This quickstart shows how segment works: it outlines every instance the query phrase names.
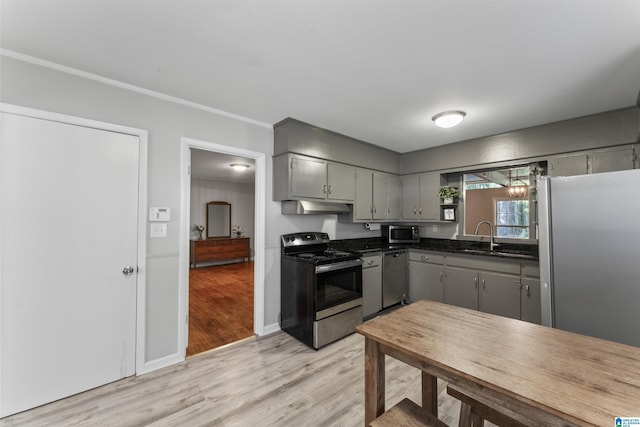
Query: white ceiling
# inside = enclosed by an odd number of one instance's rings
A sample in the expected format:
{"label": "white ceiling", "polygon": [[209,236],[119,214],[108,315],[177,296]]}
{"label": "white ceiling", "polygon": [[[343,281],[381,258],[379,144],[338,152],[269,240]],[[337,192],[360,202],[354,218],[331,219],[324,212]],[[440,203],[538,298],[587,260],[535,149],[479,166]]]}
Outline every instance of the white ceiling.
{"label": "white ceiling", "polygon": [[[194,178],[202,178],[229,181],[236,182],[251,183],[255,183],[255,161],[251,159],[203,150],[195,149],[191,149],[191,176]],[[250,165],[248,169],[244,171],[238,171],[231,169],[230,164],[239,163]]]}
{"label": "white ceiling", "polygon": [[[27,55],[176,97],[271,125],[288,116],[400,152],[410,151],[569,118],[636,105],[640,88],[640,0],[195,0],[0,0],[0,46],[6,54]],[[468,113],[465,122],[454,129],[438,129],[429,119],[436,113],[447,109],[463,109]]]}

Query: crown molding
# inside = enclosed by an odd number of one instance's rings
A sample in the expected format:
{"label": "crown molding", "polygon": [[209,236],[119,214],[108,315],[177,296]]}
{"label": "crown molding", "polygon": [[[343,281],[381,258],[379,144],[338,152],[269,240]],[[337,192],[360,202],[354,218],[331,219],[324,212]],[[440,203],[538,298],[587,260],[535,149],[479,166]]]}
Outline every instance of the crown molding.
{"label": "crown molding", "polygon": [[83,78],[91,80],[104,84],[134,92],[166,101],[197,109],[221,116],[241,121],[250,124],[271,129],[274,127],[270,124],[266,123],[197,103],[177,97],[172,96],[148,89],[84,71],[17,52],[0,48],[0,56],[5,56],[25,62],[44,67]]}

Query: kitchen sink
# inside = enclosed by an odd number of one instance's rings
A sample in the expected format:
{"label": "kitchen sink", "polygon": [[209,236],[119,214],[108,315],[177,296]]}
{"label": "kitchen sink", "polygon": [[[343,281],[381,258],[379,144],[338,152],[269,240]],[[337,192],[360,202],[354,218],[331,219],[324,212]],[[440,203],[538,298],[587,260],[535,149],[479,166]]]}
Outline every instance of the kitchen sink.
{"label": "kitchen sink", "polygon": [[514,251],[502,251],[496,250],[492,251],[488,250],[467,248],[462,250],[462,252],[472,254],[491,256],[496,256],[509,258],[532,259],[536,259],[538,258],[527,253]]}

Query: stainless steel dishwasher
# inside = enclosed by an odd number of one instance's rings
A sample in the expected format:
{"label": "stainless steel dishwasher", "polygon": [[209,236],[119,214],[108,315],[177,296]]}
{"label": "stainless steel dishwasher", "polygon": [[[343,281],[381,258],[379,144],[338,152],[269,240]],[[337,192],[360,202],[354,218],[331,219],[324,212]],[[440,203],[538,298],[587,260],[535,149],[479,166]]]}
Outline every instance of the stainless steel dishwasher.
{"label": "stainless steel dishwasher", "polygon": [[388,251],[383,253],[383,264],[382,275],[383,279],[382,300],[383,309],[402,302],[406,299],[407,287],[407,254],[406,249]]}

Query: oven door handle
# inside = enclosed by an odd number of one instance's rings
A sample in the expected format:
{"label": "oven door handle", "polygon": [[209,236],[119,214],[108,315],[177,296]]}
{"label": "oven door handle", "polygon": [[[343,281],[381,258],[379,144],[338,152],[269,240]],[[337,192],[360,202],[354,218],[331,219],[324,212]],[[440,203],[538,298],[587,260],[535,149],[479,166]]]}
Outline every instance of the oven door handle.
{"label": "oven door handle", "polygon": [[315,270],[316,274],[324,273],[339,270],[345,269],[358,266],[363,264],[363,259],[354,259],[356,260],[343,261],[324,265],[316,266]]}

